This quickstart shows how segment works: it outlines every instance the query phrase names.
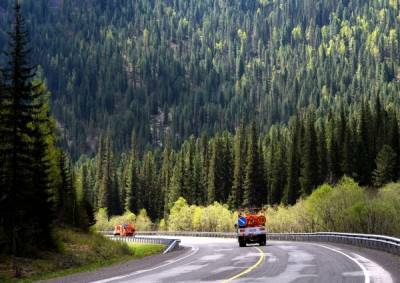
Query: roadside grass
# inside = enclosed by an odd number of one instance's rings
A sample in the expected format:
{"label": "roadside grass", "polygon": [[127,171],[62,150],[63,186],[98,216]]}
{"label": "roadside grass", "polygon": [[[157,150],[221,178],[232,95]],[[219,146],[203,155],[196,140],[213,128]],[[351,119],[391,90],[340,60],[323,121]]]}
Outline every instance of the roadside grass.
{"label": "roadside grass", "polygon": [[0,282],[33,282],[33,281],[60,277],[81,272],[92,271],[101,267],[109,266],[117,263],[121,263],[132,259],[136,259],[159,253],[166,247],[164,245],[125,243],[113,241],[101,235],[93,233],[85,233],[74,230],[66,229],[58,229],[55,233],[59,243],[59,252],[41,252],[33,258],[18,258],[17,262],[22,271],[22,277],[18,278],[13,278],[13,274],[11,258],[6,256],[0,256]]}

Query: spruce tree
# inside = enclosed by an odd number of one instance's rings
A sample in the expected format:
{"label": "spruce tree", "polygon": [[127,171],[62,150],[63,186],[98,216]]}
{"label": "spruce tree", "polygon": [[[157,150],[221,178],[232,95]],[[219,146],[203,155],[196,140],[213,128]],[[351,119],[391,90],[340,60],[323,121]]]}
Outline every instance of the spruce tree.
{"label": "spruce tree", "polygon": [[194,179],[195,175],[194,170],[195,145],[195,141],[193,135],[184,145],[182,150],[185,157],[184,178],[184,184],[182,189],[181,196],[186,199],[189,203],[194,203],[195,201],[195,186]]}
{"label": "spruce tree", "polygon": [[217,200],[217,190],[220,189],[220,181],[219,160],[220,158],[219,139],[217,136],[215,139],[211,141],[211,147],[210,162],[208,174],[207,198],[207,203],[210,204]]}
{"label": "spruce tree", "polygon": [[[39,90],[40,84],[32,82],[36,74],[29,61],[30,51],[28,47],[28,36],[21,13],[21,8],[17,0],[15,7],[15,21],[12,32],[10,32],[9,52],[6,53],[7,65],[1,72],[4,81],[0,83],[0,157],[1,162],[0,179],[1,184],[0,199],[0,222],[4,232],[7,252],[17,255],[29,252],[31,247],[42,247],[51,245],[50,235],[51,219],[51,204],[48,200],[49,180],[45,137],[39,128],[40,121],[38,116],[41,111],[42,105],[39,99],[43,93]],[[39,175],[34,175],[42,170]]]}
{"label": "spruce tree", "polygon": [[75,224],[76,195],[74,186],[73,177],[71,170],[71,166],[70,161],[67,155],[63,151],[59,155],[59,167],[61,174],[60,183],[57,189],[56,202],[56,208],[58,219],[59,225],[67,225],[74,226]]}
{"label": "spruce tree", "polygon": [[328,157],[326,139],[326,133],[325,126],[324,122],[321,122],[319,130],[318,143],[318,151],[319,161],[318,159],[319,165],[319,178],[318,182],[321,184],[327,181],[328,175]]}
{"label": "spruce tree", "polygon": [[359,125],[359,131],[358,142],[357,149],[358,147],[357,158],[358,164],[357,168],[360,184],[365,185],[371,183],[371,174],[373,166],[373,146],[371,140],[371,128],[372,120],[369,106],[364,100],[361,104],[361,109]]}
{"label": "spruce tree", "polygon": [[243,200],[244,182],[245,176],[244,172],[245,166],[245,132],[242,124],[236,131],[234,142],[234,146],[233,177],[233,183],[231,192],[229,198],[229,206],[234,209],[239,208],[242,204]]}
{"label": "spruce tree", "polygon": [[302,190],[302,194],[309,195],[316,187],[319,181],[319,165],[318,167],[319,161],[318,153],[317,138],[314,123],[314,118],[312,114],[308,114],[305,120],[305,130],[302,145],[301,173],[300,181]]}
{"label": "spruce tree", "polygon": [[331,112],[328,119],[329,121],[329,132],[328,153],[329,175],[329,179],[330,183],[335,183],[339,180],[341,176],[340,159],[339,151],[338,140],[336,132],[336,125],[335,120]]}
{"label": "spruce tree", "polygon": [[137,148],[135,135],[132,135],[131,150],[129,159],[128,186],[126,194],[125,209],[134,213],[139,213],[138,202],[139,195],[138,191],[139,189],[138,170],[138,160],[139,158],[137,152]]}
{"label": "spruce tree", "polygon": [[297,116],[291,128],[292,137],[290,145],[288,165],[288,178],[284,196],[283,200],[285,204],[294,205],[300,195],[301,188],[299,180],[300,176],[300,160],[299,151],[300,145],[299,147],[300,141],[300,124]]}
{"label": "spruce tree", "polygon": [[36,97],[35,101],[36,105],[40,107],[34,116],[33,127],[31,136],[33,141],[33,151],[32,155],[33,159],[33,178],[32,183],[34,190],[34,195],[32,199],[33,203],[31,205],[36,213],[36,227],[34,229],[39,232],[42,243],[37,246],[45,246],[47,242],[50,243],[52,242],[50,235],[54,216],[53,190],[52,186],[55,182],[50,175],[59,171],[52,165],[52,159],[57,153],[55,146],[54,129],[55,127],[51,118],[49,103],[45,87],[42,82],[36,89]]}
{"label": "spruce tree", "polygon": [[396,165],[397,155],[390,146],[384,145],[378,154],[376,160],[376,168],[373,172],[373,180],[375,187],[379,187],[390,182],[395,181],[396,171]]}
{"label": "spruce tree", "polygon": [[164,209],[163,213],[165,219],[166,218],[168,214],[168,200],[170,185],[172,174],[173,167],[172,166],[172,152],[169,146],[170,145],[167,145],[163,153],[163,160],[161,168],[160,177],[160,185],[162,193],[163,199]]}
{"label": "spruce tree", "polygon": [[246,168],[244,185],[243,206],[247,207],[252,206],[261,206],[265,197],[266,193],[265,181],[263,172],[264,172],[259,148],[257,131],[255,122],[253,122],[250,128],[249,133],[247,153]]}
{"label": "spruce tree", "polygon": [[390,127],[388,131],[388,139],[387,144],[392,148],[395,153],[397,153],[397,157],[395,167],[395,171],[394,169],[395,174],[394,178],[397,180],[400,176],[400,139],[399,126],[397,118],[395,113],[393,113],[390,118]]}
{"label": "spruce tree", "polygon": [[[88,166],[87,164],[83,164],[81,168],[81,182],[82,182],[81,186],[82,194],[78,202],[80,202],[80,206],[82,207],[87,218],[87,225],[90,226],[94,225],[96,220],[95,221],[94,208],[90,199],[90,181]],[[82,224],[81,227],[83,226]]]}
{"label": "spruce tree", "polygon": [[173,169],[171,180],[168,191],[168,196],[167,198],[168,200],[167,205],[169,211],[173,205],[178,199],[181,195],[181,188],[183,187],[184,183],[183,173],[184,167],[184,162],[182,152],[177,155],[175,165]]}

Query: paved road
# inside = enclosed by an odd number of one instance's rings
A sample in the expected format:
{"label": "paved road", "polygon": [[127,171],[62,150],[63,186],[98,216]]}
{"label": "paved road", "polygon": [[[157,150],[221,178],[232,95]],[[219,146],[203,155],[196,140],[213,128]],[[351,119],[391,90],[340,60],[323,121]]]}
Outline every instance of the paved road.
{"label": "paved road", "polygon": [[244,248],[239,248],[236,240],[230,239],[200,238],[180,237],[183,245],[188,248],[167,255],[150,257],[140,261],[133,261],[127,264],[108,268],[95,272],[76,275],[50,282],[93,282],[97,283],[120,282],[132,283],[169,282],[275,282],[279,283],[292,282],[346,282],[381,283],[399,282],[400,276],[400,258],[392,255],[377,251],[355,248],[350,246],[299,242],[286,242],[270,241],[265,247],[251,246]]}

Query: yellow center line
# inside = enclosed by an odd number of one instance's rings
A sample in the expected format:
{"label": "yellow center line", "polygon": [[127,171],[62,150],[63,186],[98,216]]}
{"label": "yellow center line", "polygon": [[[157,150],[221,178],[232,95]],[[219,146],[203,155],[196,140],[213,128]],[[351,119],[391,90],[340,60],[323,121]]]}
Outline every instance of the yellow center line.
{"label": "yellow center line", "polygon": [[256,247],[253,248],[257,249],[260,253],[260,257],[256,263],[242,272],[228,279],[227,279],[222,283],[232,282],[232,281],[237,279],[243,276],[244,275],[249,273],[256,268],[261,264],[264,258],[265,257],[263,252],[260,248]]}

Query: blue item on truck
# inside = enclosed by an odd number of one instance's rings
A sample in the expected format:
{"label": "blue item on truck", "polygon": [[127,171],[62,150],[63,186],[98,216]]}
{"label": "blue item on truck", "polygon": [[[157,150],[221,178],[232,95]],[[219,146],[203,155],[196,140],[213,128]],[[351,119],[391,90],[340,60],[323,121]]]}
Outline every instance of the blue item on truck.
{"label": "blue item on truck", "polygon": [[238,226],[242,228],[245,227],[246,227],[247,223],[247,221],[246,217],[239,217],[238,220]]}

